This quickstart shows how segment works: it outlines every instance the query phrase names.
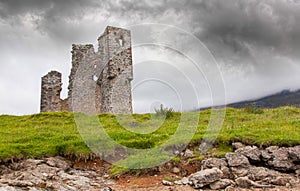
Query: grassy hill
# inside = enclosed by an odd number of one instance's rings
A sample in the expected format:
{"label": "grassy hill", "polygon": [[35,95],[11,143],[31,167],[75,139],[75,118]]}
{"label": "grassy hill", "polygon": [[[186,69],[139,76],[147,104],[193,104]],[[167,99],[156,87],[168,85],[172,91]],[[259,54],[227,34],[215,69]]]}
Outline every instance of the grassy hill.
{"label": "grassy hill", "polygon": [[[46,113],[24,116],[14,116],[4,115],[0,116],[0,160],[9,159],[13,157],[21,158],[26,157],[33,157],[38,158],[46,156],[61,155],[68,156],[87,156],[92,154],[91,150],[87,147],[80,135],[75,122],[73,113],[61,112],[63,113]],[[225,120],[222,127],[215,144],[219,149],[219,155],[229,150],[230,142],[234,140],[264,146],[274,145],[289,146],[300,144],[300,108],[283,107],[274,109],[259,109],[255,108],[237,109],[227,108]],[[151,148],[163,143],[171,137],[175,132],[180,122],[181,113],[172,113],[162,124],[159,128],[153,131],[153,121],[149,120],[154,116],[150,114],[134,114],[132,119],[125,121],[122,126],[115,115],[106,114],[96,116],[103,126],[107,134],[117,142],[122,145],[129,147],[140,149]],[[197,128],[191,143],[199,143],[205,134],[210,117],[211,110],[209,110],[199,112],[200,118]],[[123,127],[127,124],[141,133],[134,133]],[[142,134],[148,130],[152,133]],[[97,142],[97,134],[93,137]]]}
{"label": "grassy hill", "polygon": [[273,108],[287,106],[300,107],[300,90],[292,92],[288,90],[282,90],[284,91],[271,95],[255,100],[244,101],[236,103],[229,104],[228,107],[239,108],[243,108],[247,106],[255,105],[256,107],[269,108]]}

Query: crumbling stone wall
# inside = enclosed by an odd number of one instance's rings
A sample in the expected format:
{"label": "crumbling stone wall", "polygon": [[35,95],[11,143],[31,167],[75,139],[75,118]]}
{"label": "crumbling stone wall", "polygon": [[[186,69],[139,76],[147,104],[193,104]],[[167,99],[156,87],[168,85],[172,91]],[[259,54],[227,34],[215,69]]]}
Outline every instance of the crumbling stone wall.
{"label": "crumbling stone wall", "polygon": [[100,53],[106,54],[106,56],[101,56],[106,58],[107,62],[106,66],[103,70],[98,80],[98,85],[100,85],[102,92],[102,100],[101,104],[102,108],[101,111],[107,113],[132,113],[131,82],[133,78],[132,63],[131,38],[130,31],[118,28],[112,27],[107,27],[106,31],[102,36],[99,41],[99,47],[104,44],[103,50],[99,50]]}
{"label": "crumbling stone wall", "polygon": [[41,108],[40,106],[41,112],[53,112],[60,111],[62,110],[61,105],[61,101],[60,96],[62,88],[61,77],[61,73],[60,73],[56,71],[52,71],[45,75],[46,76],[42,77],[41,96]]}
{"label": "crumbling stone wall", "polygon": [[[132,113],[131,82],[133,78],[132,66],[131,35],[129,30],[108,26],[103,34],[98,39],[98,51],[95,52],[93,45],[72,45],[72,69],[69,77],[68,98],[61,101],[61,109],[69,111],[81,112],[89,114],[102,113]],[[47,109],[40,111],[48,111]]]}
{"label": "crumbling stone wall", "polygon": [[72,98],[74,82],[76,75],[77,69],[78,71],[79,66],[87,53],[90,49],[93,49],[93,45],[90,44],[86,45],[77,45],[73,44],[71,54],[72,52],[72,65],[71,72],[69,76],[68,96],[68,97],[66,101],[66,107],[68,111],[72,111]]}

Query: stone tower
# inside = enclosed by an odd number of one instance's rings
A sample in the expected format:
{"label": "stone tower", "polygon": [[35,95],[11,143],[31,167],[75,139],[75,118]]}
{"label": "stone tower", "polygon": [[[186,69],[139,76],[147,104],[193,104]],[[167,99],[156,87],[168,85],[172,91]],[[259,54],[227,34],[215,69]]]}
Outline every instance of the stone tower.
{"label": "stone tower", "polygon": [[43,77],[42,78],[41,97],[41,106],[40,108],[41,112],[52,112],[61,111],[61,102],[60,95],[62,88],[61,77],[61,73],[60,73],[56,71],[52,71]]}
{"label": "stone tower", "polygon": [[[67,100],[61,100],[61,110],[88,113],[86,114],[109,113],[117,114],[120,113],[132,113],[131,82],[133,78],[131,43],[131,35],[129,30],[108,26],[103,34],[98,39],[98,50],[96,53],[92,44],[83,45],[72,45],[72,69],[69,77],[68,96]],[[45,97],[44,92],[42,89],[42,97]],[[40,111],[49,111],[47,108]]]}
{"label": "stone tower", "polygon": [[101,93],[101,112],[108,113],[132,113],[131,82],[133,78],[132,61],[131,42],[131,38],[130,31],[124,29],[108,26],[104,33],[98,40],[100,57],[104,59],[105,66],[99,76],[97,83],[100,87]]}

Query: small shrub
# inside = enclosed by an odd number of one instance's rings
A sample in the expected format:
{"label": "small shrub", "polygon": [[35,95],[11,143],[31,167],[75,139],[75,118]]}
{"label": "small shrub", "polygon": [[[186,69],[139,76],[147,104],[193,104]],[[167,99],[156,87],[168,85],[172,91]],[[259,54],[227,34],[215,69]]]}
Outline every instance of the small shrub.
{"label": "small shrub", "polygon": [[173,108],[168,108],[163,106],[163,104],[161,104],[159,109],[156,109],[155,107],[155,115],[159,117],[163,117],[162,116],[166,118],[167,119],[173,116],[174,111]]}
{"label": "small shrub", "polygon": [[244,110],[246,113],[255,114],[260,114],[264,113],[263,109],[259,107],[258,107],[254,104],[250,105],[249,105],[244,108]]}

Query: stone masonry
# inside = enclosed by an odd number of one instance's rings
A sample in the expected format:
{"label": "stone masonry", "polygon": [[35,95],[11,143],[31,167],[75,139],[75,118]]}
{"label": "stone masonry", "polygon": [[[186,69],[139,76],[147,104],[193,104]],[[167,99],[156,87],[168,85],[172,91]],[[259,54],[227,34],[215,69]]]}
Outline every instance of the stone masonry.
{"label": "stone masonry", "polygon": [[131,43],[131,36],[129,30],[108,26],[103,34],[98,38],[98,51],[95,52],[93,45],[72,45],[72,69],[69,77],[68,98],[64,100],[60,99],[61,85],[61,73],[54,71],[52,71],[42,78],[41,108],[41,112],[62,111],[67,111],[82,112],[87,114],[110,113],[118,114],[121,113],[132,113],[131,82],[133,78]]}
{"label": "stone masonry", "polygon": [[53,112],[57,111],[61,111],[61,102],[60,95],[62,88],[61,77],[61,73],[60,73],[56,71],[52,71],[50,72],[42,78],[42,83],[41,102],[41,112],[49,111],[53,111]]}

